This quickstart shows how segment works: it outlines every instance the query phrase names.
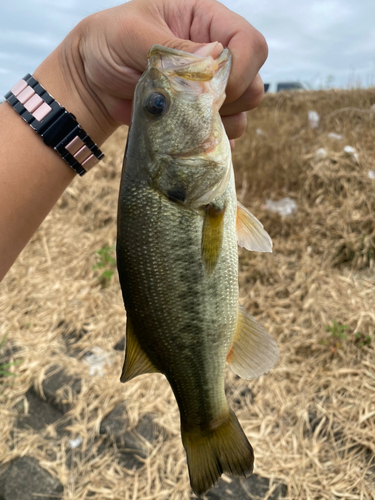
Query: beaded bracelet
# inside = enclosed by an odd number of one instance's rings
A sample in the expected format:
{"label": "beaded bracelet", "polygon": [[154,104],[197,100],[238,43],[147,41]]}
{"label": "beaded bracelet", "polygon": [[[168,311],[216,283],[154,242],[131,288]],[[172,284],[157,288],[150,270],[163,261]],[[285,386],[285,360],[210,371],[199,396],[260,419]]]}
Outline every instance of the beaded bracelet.
{"label": "beaded bracelet", "polygon": [[45,144],[53,148],[69,165],[81,177],[105,156],[78,123],[74,115],[70,113],[53,98],[31,75],[27,74],[24,78],[17,83],[4,97],[15,110],[42,138]]}

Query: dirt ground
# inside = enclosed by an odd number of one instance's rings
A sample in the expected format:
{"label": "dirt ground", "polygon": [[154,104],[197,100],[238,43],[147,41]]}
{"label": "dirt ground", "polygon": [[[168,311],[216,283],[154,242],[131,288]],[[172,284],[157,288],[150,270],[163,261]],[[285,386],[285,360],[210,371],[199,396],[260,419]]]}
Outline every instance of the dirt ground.
{"label": "dirt ground", "polygon": [[[273,254],[240,252],[240,301],[264,325],[280,345],[280,363],[268,374],[250,383],[236,378],[228,369],[226,384],[228,397],[255,451],[255,473],[272,481],[287,484],[287,499],[345,499],[372,500],[375,496],[375,89],[366,90],[282,93],[267,96],[260,107],[249,114],[247,133],[236,144],[234,158],[239,200],[259,218],[274,241]],[[168,384],[162,375],[144,375],[124,385],[119,382],[124,354],[112,347],[124,337],[126,319],[115,265],[116,215],[119,180],[127,129],[121,129],[104,146],[105,160],[84,178],[75,179],[0,285],[0,339],[6,336],[3,349],[12,350],[11,359],[17,362],[9,370],[17,376],[3,378],[0,387],[0,463],[7,468],[17,456],[32,456],[64,486],[63,499],[189,500],[191,494],[185,457],[180,437],[178,408]],[[70,411],[70,435],[81,438],[81,458],[72,465],[66,458],[70,447],[68,435],[59,435],[53,424],[38,432],[16,426],[19,406],[31,386],[40,394],[46,373],[53,364],[63,367],[67,373],[79,377],[83,386]],[[99,434],[101,422],[119,403],[125,404],[129,429],[133,429],[144,415],[151,415],[161,431],[140,468],[128,470],[118,462],[114,448],[88,453]],[[272,203],[287,198],[295,202],[288,216],[271,211]],[[309,127],[308,114],[312,109],[321,116],[318,128]],[[90,353],[100,358],[101,368],[95,371],[89,363]]]}

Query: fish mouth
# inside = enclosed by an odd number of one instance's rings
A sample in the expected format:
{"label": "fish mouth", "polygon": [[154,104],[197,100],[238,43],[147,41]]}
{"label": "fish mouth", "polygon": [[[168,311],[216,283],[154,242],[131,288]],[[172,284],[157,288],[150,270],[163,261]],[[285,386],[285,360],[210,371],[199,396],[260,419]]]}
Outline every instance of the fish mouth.
{"label": "fish mouth", "polygon": [[205,57],[158,45],[153,45],[148,53],[149,64],[155,67],[164,73],[181,77],[188,80],[199,81],[209,81],[213,79],[220,68],[230,62],[231,56],[229,49],[224,49],[218,57],[214,60],[210,55]]}
{"label": "fish mouth", "polygon": [[225,89],[229,76],[231,64],[231,53],[226,47],[215,60],[210,56],[202,56],[158,45],[153,45],[150,50],[148,56],[148,65],[149,69],[154,68],[167,77],[175,89],[183,91],[195,89],[197,93],[209,92],[213,94],[215,98],[215,104],[220,106],[225,98]]}

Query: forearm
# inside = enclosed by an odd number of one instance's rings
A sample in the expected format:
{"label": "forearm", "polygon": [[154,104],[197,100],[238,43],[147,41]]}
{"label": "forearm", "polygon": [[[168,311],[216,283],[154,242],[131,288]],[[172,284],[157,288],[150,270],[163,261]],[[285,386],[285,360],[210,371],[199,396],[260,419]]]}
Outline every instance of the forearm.
{"label": "forearm", "polygon": [[48,148],[36,134],[6,102],[0,106],[0,128],[2,132],[2,139],[0,145],[0,277],[1,280],[27,242],[46,216],[75,175],[74,171],[50,148]]}
{"label": "forearm", "polygon": [[[192,53],[209,54],[216,58],[224,45],[232,52],[232,67],[226,91],[228,97],[221,110],[224,125],[230,139],[241,137],[247,123],[245,112],[259,104],[263,95],[263,84],[257,73],[267,57],[267,46],[262,36],[247,21],[214,0],[187,0],[183,2],[172,0],[133,0],[126,3],[90,16],[78,24],[55,51],[32,73],[35,79],[69,112],[75,115],[79,124],[99,147],[121,124],[129,124],[134,90],[147,62],[147,53],[154,43]],[[22,119],[7,102],[0,106],[0,280],[76,174],[70,168]]]}
{"label": "forearm", "polygon": [[[0,154],[0,280],[2,279],[19,254],[76,174],[62,158],[51,148],[45,145],[41,138],[12,108],[8,103],[4,102],[0,107],[0,127],[1,133]],[[107,120],[102,120],[104,125],[102,128],[95,117],[100,116],[95,100],[90,101],[90,94],[83,103],[79,85],[84,85],[83,80],[78,84],[79,73],[69,66],[80,64],[77,50],[75,54],[66,54],[67,47],[70,48],[77,34],[69,34],[73,39],[56,49],[32,74],[59,103],[76,116],[78,122],[99,146],[117,127],[113,124],[109,125]]]}

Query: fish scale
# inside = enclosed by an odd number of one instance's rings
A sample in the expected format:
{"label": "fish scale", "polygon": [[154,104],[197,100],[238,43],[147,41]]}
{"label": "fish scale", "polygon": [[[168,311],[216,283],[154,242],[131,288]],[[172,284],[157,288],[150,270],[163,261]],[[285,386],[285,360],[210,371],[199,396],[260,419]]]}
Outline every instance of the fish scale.
{"label": "fish scale", "polygon": [[[133,196],[133,188],[125,181],[121,193],[121,233],[127,241],[119,241],[119,252],[121,263],[127,270],[127,283],[122,283],[123,288],[133,291],[125,298],[129,311],[141,312],[134,322],[137,327],[138,340],[156,367],[166,375],[174,390],[178,392],[179,405],[186,417],[186,425],[191,428],[199,417],[199,425],[207,426],[212,419],[221,417],[224,397],[224,384],[217,390],[217,380],[224,380],[225,359],[236,325],[236,307],[238,296],[237,273],[237,245],[234,226],[231,237],[225,238],[224,247],[218,262],[215,274],[208,280],[200,256],[203,215],[187,209],[181,210],[156,191],[138,186],[136,201]],[[191,400],[191,389],[194,385],[205,387],[210,396],[200,391],[194,390],[200,396]],[[151,347],[154,342],[161,348],[163,361]],[[233,207],[227,211],[228,222],[233,221]],[[228,188],[233,197],[233,181]],[[180,355],[184,351],[183,362]],[[216,362],[218,358],[222,359],[221,363]]]}

